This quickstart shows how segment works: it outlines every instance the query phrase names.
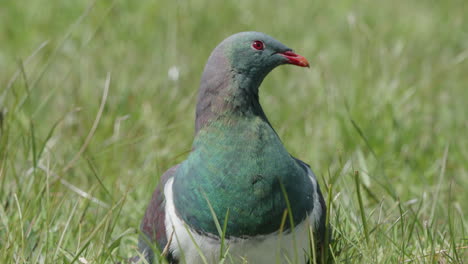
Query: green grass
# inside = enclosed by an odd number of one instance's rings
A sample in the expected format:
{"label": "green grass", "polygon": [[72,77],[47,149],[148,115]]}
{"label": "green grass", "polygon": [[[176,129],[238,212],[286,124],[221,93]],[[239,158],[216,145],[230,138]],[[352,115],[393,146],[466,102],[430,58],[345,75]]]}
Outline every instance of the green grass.
{"label": "green grass", "polygon": [[[161,174],[168,168],[184,159],[192,146],[194,109],[199,78],[208,55],[218,42],[235,32],[249,30],[263,31],[277,38],[310,60],[311,70],[283,66],[268,76],[261,89],[261,99],[266,112],[290,152],[311,165],[331,203],[329,221],[334,231],[329,254],[338,263],[459,263],[468,258],[468,6],[464,0],[440,1],[365,1],[270,1],[268,5],[259,1],[122,1],[97,1],[3,0],[0,6],[0,263],[111,263],[136,254],[139,222]],[[180,69],[180,77],[176,82],[168,78],[168,70],[174,66]]]}

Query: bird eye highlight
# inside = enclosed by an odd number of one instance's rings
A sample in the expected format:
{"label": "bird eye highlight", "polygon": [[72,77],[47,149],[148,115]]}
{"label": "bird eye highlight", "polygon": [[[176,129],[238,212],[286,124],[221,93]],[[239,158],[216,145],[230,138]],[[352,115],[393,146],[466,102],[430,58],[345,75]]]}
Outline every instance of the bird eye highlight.
{"label": "bird eye highlight", "polygon": [[253,49],[258,50],[264,50],[265,46],[263,42],[258,40],[254,41],[253,41],[251,46],[252,46]]}

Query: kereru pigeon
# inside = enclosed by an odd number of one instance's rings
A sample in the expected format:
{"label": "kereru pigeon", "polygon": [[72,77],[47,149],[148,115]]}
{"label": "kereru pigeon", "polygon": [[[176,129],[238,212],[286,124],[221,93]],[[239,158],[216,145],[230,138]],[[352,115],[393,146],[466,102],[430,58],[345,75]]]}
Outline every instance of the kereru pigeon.
{"label": "kereru pigeon", "polygon": [[[326,206],[315,176],[307,164],[289,154],[278,135],[268,120],[259,102],[259,87],[266,75],[279,65],[287,64],[309,67],[308,61],[277,40],[263,33],[255,32],[243,32],[232,35],[220,43],[211,54],[205,67],[201,80],[196,110],[195,135],[192,150],[186,160],[163,173],[141,224],[142,236],[139,243],[139,250],[149,263],[155,263],[153,248],[158,248],[170,263],[217,263],[226,254],[225,263],[243,263],[265,264],[280,263],[306,263],[312,255],[310,238],[314,238],[314,245],[320,245],[324,238]],[[227,214],[227,221],[224,235],[220,235],[214,215],[223,229]],[[220,252],[224,241],[224,252]]]}

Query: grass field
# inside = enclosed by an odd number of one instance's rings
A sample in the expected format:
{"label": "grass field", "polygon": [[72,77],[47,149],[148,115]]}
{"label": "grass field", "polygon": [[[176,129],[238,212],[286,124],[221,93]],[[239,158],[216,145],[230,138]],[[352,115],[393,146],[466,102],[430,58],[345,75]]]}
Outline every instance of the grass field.
{"label": "grass field", "polygon": [[[218,42],[235,32],[253,30],[270,34],[309,59],[312,68],[280,67],[268,76],[261,88],[261,101],[271,121],[290,152],[311,165],[330,201],[330,223],[334,231],[329,255],[338,263],[460,263],[468,259],[468,7],[466,0],[438,1],[372,1],[368,0],[318,1],[245,1],[122,1],[3,0],[0,5],[0,263],[110,263],[136,254],[139,223],[161,173],[185,158],[191,147],[194,128],[194,110],[199,79],[208,55]],[[179,76],[168,76],[170,68],[178,70]]]}

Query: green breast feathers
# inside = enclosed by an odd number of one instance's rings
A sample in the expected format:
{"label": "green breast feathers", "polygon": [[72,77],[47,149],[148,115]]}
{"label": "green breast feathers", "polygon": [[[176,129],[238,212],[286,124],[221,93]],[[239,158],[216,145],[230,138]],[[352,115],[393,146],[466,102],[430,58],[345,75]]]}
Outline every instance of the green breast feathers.
{"label": "green breast feathers", "polygon": [[[219,120],[199,131],[193,145],[193,150],[186,161],[182,163],[176,174],[173,187],[175,205],[182,219],[197,231],[217,235],[215,223],[207,201],[208,199],[222,226],[227,212],[229,209],[229,218],[226,236],[242,237],[260,235],[272,233],[278,230],[281,224],[283,214],[287,208],[285,192],[290,203],[295,224],[301,222],[313,208],[313,186],[305,167],[297,162],[287,151],[277,135],[268,123],[261,118],[254,116],[250,118],[233,118],[225,120]],[[287,220],[284,228],[289,228],[290,224]]]}

